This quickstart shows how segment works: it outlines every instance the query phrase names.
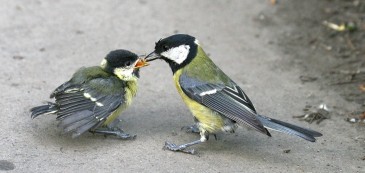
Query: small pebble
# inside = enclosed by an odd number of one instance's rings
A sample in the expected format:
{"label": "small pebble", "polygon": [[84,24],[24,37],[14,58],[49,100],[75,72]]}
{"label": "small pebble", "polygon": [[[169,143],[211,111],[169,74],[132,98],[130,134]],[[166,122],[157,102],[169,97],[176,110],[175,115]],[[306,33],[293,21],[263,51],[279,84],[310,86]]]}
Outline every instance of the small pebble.
{"label": "small pebble", "polygon": [[287,149],[282,151],[285,153],[290,153],[291,150],[289,149]]}
{"label": "small pebble", "polygon": [[17,60],[21,60],[25,58],[22,56],[16,55],[12,57],[14,58],[13,59]]}

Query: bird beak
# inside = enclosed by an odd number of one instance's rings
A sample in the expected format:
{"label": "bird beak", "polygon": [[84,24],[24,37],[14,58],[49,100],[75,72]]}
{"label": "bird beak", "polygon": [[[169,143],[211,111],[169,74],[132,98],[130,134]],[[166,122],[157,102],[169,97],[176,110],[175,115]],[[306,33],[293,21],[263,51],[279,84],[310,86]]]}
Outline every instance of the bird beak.
{"label": "bird beak", "polygon": [[161,55],[160,55],[155,52],[150,53],[149,55],[147,55],[145,59],[146,61],[147,62],[155,60],[161,58]]}
{"label": "bird beak", "polygon": [[139,56],[139,58],[135,64],[134,68],[136,69],[144,67],[149,65],[149,63],[147,63],[145,56]]}

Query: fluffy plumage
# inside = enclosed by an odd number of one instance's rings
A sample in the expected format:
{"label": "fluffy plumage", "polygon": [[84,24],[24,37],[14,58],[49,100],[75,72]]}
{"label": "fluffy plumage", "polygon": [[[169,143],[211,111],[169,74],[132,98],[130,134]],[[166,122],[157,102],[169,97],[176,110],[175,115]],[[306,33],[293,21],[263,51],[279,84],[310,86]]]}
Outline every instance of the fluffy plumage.
{"label": "fluffy plumage", "polygon": [[[58,87],[52,93],[50,97],[55,99],[54,103],[50,102],[46,105],[35,107],[31,109],[31,117],[34,118],[38,117],[39,115],[53,113],[57,114],[57,118],[60,122],[59,125],[65,133],[72,133],[72,137],[77,137],[87,131],[93,131],[101,127],[108,127],[109,124],[118,117],[121,112],[130,105],[132,98],[136,95],[137,89],[137,84],[136,80],[138,75],[138,69],[133,69],[138,60],[138,56],[126,50],[117,50],[109,53],[103,62],[101,66],[87,67],[80,68],[72,77],[71,79]],[[122,80],[118,75],[113,73],[117,68],[124,69],[131,69],[132,71],[127,77],[132,80]]]}

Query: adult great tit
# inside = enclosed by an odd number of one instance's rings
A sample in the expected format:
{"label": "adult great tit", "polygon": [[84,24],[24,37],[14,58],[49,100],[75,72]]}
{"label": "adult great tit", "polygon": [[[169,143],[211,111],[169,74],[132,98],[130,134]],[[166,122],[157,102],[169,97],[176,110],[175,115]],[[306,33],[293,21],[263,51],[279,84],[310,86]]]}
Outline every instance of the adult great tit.
{"label": "adult great tit", "polygon": [[112,122],[119,116],[121,112],[127,108],[130,104],[137,91],[137,80],[139,77],[139,68],[148,65],[145,61],[132,52],[125,50],[113,50],[103,60],[100,66],[87,67],[83,67],[73,74],[72,78],[54,90],[49,98],[55,98],[55,102],[50,102],[46,105],[35,107],[31,109],[31,118],[35,118],[43,114],[57,114],[57,118],[60,122],[59,125],[65,133],[72,133],[73,138],[77,137],[87,131],[94,133],[98,133],[106,135],[113,135],[119,138],[124,139],[134,138],[136,136],[125,133],[122,129],[111,126]]}
{"label": "adult great tit", "polygon": [[187,147],[204,142],[209,139],[209,134],[214,134],[220,131],[229,132],[234,132],[238,124],[241,125],[246,125],[266,135],[271,136],[267,129],[270,129],[292,135],[295,135],[309,141],[314,142],[316,137],[322,136],[321,133],[264,116],[257,113],[251,101],[241,88],[220,69],[213,62],[204,52],[197,39],[189,35],[178,34],[159,40],[155,45],[155,50],[146,57],[146,61],[152,61],[156,59],[161,59],[166,61],[169,65],[173,73],[173,77],[178,92],[194,116],[195,124],[189,127],[191,131],[200,133],[200,139],[192,142],[181,145],[176,145],[167,141],[164,148],[174,151],[180,151],[193,154],[195,149],[188,149]]}

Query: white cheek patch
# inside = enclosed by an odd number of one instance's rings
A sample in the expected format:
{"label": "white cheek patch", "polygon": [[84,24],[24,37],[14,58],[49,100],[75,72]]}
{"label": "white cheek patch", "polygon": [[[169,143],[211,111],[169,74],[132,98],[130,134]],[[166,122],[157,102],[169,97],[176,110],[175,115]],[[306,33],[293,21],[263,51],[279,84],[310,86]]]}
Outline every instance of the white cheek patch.
{"label": "white cheek patch", "polygon": [[180,45],[180,46],[173,48],[170,49],[166,51],[161,53],[161,55],[177,63],[177,64],[181,64],[187,57],[189,53],[190,47],[189,45]]}
{"label": "white cheek patch", "polygon": [[132,74],[134,69],[132,68],[125,69],[123,68],[116,68],[115,70],[114,68],[114,73],[118,78],[122,80],[126,80],[132,78]]}

